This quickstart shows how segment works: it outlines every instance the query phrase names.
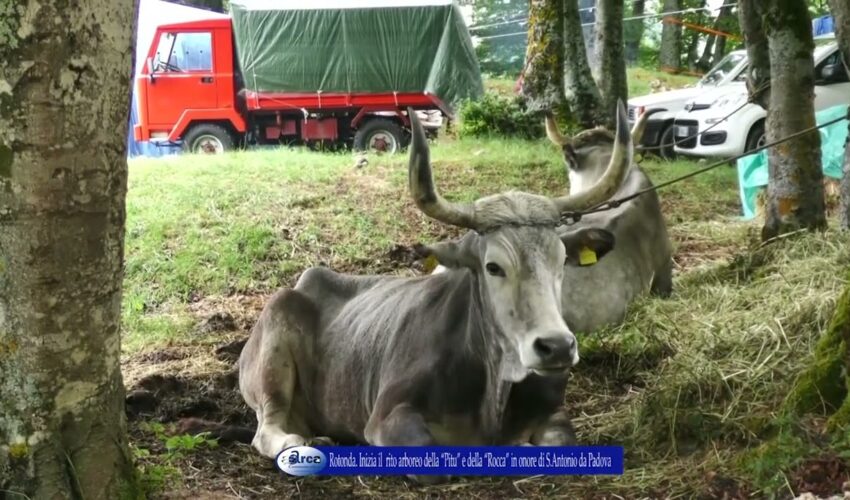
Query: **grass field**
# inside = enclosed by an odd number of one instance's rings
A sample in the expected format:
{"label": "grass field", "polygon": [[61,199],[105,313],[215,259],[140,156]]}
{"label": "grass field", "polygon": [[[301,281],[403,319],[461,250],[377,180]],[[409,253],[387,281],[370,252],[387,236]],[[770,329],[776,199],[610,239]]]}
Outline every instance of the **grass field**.
{"label": "grass field", "polygon": [[[623,325],[580,338],[582,359],[565,397],[582,443],[624,445],[628,471],[620,478],[510,478],[460,479],[448,485],[424,488],[409,485],[400,479],[284,479],[246,445],[210,443],[185,437],[175,423],[187,415],[253,426],[252,419],[235,389],[233,362],[266,297],[278,287],[292,285],[305,267],[322,264],[350,273],[421,274],[408,247],[417,242],[430,242],[458,235],[458,231],[427,220],[406,197],[406,157],[370,157],[368,167],[356,169],[351,154],[325,154],[283,149],[204,157],[189,156],[131,162],[128,200],[124,324],[124,378],[130,390],[153,389],[164,399],[157,409],[130,419],[132,443],[147,486],[153,493],[178,488],[191,498],[210,493],[251,498],[365,496],[483,498],[562,496],[571,497],[742,497],[772,492],[783,498],[805,489],[838,490],[850,467],[832,451],[821,420],[785,422],[781,406],[799,371],[810,362],[813,347],[830,316],[850,262],[850,238],[833,232],[795,236],[761,247],[756,243],[757,223],[741,222],[734,168],[726,166],[663,190],[660,195],[675,247],[675,290],[671,299],[644,299],[635,304]],[[434,174],[440,191],[449,199],[464,200],[511,188],[553,195],[567,190],[562,161],[547,142],[445,139],[433,148]],[[696,163],[644,161],[643,166],[656,183],[694,170]],[[811,479],[822,469],[824,480]]]}

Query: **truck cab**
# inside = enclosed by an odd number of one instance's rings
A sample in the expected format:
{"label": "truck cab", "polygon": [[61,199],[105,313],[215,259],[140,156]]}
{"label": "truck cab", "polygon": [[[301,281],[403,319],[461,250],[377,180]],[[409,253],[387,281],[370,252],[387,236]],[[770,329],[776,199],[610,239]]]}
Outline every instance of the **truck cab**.
{"label": "truck cab", "polygon": [[139,107],[139,123],[134,130],[135,140],[171,143],[182,142],[185,148],[194,152],[218,153],[234,147],[238,137],[247,131],[247,121],[237,108],[238,104],[231,21],[227,19],[214,19],[160,26],[157,30],[136,84]]}

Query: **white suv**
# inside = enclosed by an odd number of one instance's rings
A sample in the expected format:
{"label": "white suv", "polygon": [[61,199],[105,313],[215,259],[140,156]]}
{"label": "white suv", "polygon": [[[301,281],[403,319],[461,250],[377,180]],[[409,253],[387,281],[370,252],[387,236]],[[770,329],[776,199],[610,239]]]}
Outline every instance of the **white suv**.
{"label": "white suv", "polygon": [[[765,125],[766,111],[757,104],[746,104],[727,120],[722,119],[747,101],[748,94],[745,82],[741,80],[696,97],[687,103],[684,109],[676,115],[674,132],[676,153],[702,157],[721,157],[738,155],[765,144]],[[833,106],[850,103],[850,80],[842,62],[840,52],[833,34],[816,38],[814,55],[815,69],[815,110],[819,111]]]}
{"label": "white suv", "polygon": [[747,75],[744,71],[746,65],[746,51],[738,50],[728,54],[706,74],[698,82],[695,86],[664,92],[651,94],[630,99],[628,111],[631,126],[645,111],[657,109],[662,110],[650,116],[639,148],[649,148],[661,156],[668,159],[674,157],[674,137],[673,122],[677,113],[682,110],[689,100],[715,88],[719,88],[739,80]]}

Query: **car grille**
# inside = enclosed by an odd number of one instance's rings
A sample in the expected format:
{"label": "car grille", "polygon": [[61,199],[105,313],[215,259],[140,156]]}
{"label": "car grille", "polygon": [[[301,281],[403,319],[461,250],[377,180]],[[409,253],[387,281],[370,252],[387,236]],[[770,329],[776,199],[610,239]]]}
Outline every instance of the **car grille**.
{"label": "car grille", "polygon": [[629,121],[633,121],[635,120],[636,112],[636,108],[633,106],[629,106],[628,109],[628,119]]}
{"label": "car grille", "polygon": [[690,149],[696,147],[697,143],[697,138],[693,137],[698,133],[698,122],[694,120],[676,120],[674,123],[674,136],[677,146],[681,148]]}

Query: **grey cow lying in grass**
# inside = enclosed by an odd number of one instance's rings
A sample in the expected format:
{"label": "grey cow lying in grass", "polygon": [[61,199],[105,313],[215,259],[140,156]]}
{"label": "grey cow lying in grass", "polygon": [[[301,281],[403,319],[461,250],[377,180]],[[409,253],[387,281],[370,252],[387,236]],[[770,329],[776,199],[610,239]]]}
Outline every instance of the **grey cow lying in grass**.
{"label": "grey cow lying in grass", "polygon": [[[589,228],[603,228],[614,235],[617,245],[604,260],[593,266],[566,266],[563,280],[575,285],[563,288],[562,305],[565,322],[576,332],[591,332],[604,326],[622,323],[628,306],[637,298],[645,293],[666,297],[672,292],[672,246],[657,193],[649,191],[610,210],[584,215],[576,224],[563,228],[564,234]],[[603,128],[587,130],[570,138],[562,135],[551,117],[546,120],[547,135],[563,152],[570,182],[570,195],[580,193],[592,186],[604,175],[606,165],[615,147],[615,136]],[[639,165],[635,163],[630,166],[623,183],[611,199],[619,199],[654,186]],[[632,129],[632,144],[639,144],[650,112],[645,112]]]}
{"label": "grey cow lying in grass", "polygon": [[619,188],[632,161],[633,150],[623,105],[619,103],[616,142],[604,174],[587,191],[553,198],[516,191],[487,196],[468,205],[449,202],[438,194],[433,183],[427,143],[420,123],[410,111],[413,133],[408,177],[412,199],[423,213],[439,221],[473,230],[476,237],[426,248],[454,265],[445,273],[415,278],[343,275],[321,267],[305,271],[294,288],[279,290],[267,303],[241,355],[239,365],[239,386],[246,403],[255,411],[259,423],[252,445],[263,455],[271,458],[287,447],[317,442],[364,443],[375,445],[442,445],[527,443],[537,445],[565,445],[575,440],[562,406],[567,372],[579,359],[576,339],[562,317],[562,288],[573,285],[563,280],[566,262],[576,266],[581,249],[592,249],[601,260],[615,244],[614,236],[604,228],[584,227],[561,235],[556,229],[564,212],[587,208],[610,198]]}

